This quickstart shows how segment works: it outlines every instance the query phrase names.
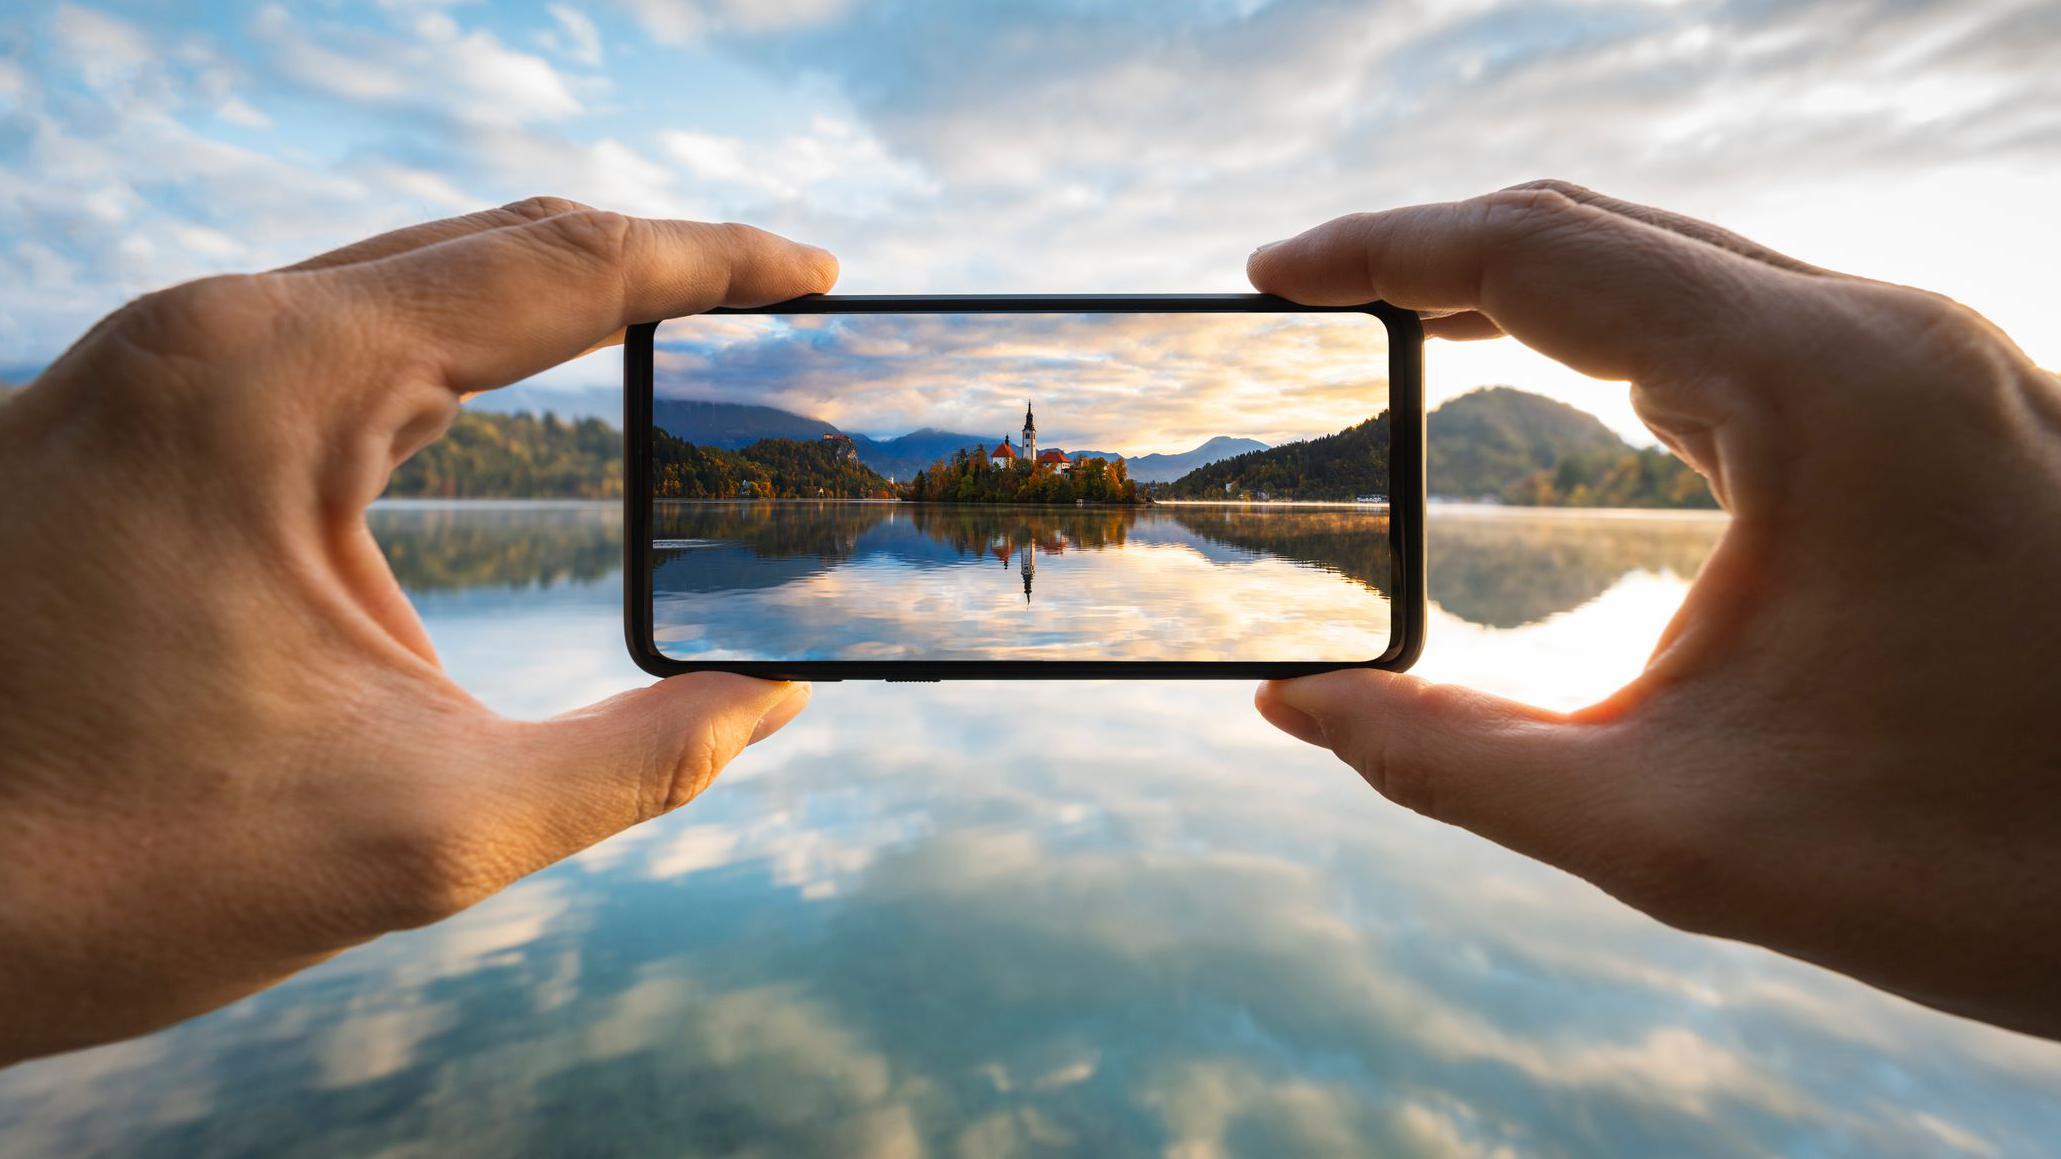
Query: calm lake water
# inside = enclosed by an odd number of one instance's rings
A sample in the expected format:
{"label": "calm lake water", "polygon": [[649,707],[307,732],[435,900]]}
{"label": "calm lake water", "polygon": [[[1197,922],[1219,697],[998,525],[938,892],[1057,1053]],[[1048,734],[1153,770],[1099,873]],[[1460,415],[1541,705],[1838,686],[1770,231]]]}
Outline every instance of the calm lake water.
{"label": "calm lake water", "polygon": [[1385,507],[1168,505],[1147,508],[955,505],[842,502],[660,502],[653,509],[654,630],[662,652],[677,659],[857,660],[1366,660],[1381,655],[1388,646],[1391,563]]}
{"label": "calm lake water", "polygon": [[[1574,880],[1388,806],[1333,759],[1279,737],[1249,710],[1249,684],[847,685],[826,685],[795,725],[742,758],[698,803],[524,882],[451,923],[374,942],[248,1002],[150,1038],[0,1072],[0,1154],[13,1155],[1261,1155],[2041,1155],[2061,1141],[2061,1047],[1938,1015],[1762,951],[1670,932]],[[1556,706],[1586,703],[1635,671],[1723,524],[1706,518],[1437,510],[1431,527],[1434,613],[1423,672]],[[610,506],[471,505],[384,507],[374,518],[452,671],[508,713],[543,716],[639,682],[619,643],[619,528]]]}

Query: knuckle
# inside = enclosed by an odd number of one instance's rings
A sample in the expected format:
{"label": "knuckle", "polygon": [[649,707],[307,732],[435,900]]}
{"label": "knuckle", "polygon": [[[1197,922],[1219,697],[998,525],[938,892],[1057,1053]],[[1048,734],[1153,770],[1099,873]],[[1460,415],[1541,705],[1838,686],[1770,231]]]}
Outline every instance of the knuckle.
{"label": "knuckle", "polygon": [[1491,233],[1501,235],[1521,235],[1560,222],[1570,210],[1577,208],[1577,202],[1565,193],[1553,188],[1519,188],[1493,192],[1475,200],[1481,222]]}
{"label": "knuckle", "polygon": [[417,820],[403,836],[390,843],[386,858],[390,885],[385,889],[383,923],[393,928],[413,928],[444,920],[474,905],[494,891],[494,879],[486,867],[491,862],[462,825]]}
{"label": "knuckle", "polygon": [[1436,820],[1442,820],[1437,790],[1437,769],[1424,732],[1415,722],[1452,718],[1466,694],[1455,687],[1412,681],[1397,688],[1381,714],[1390,722],[1372,733],[1357,735],[1347,760],[1373,788],[1392,802]]}
{"label": "knuckle", "polygon": [[1562,179],[1549,177],[1530,180],[1510,187],[1506,192],[1536,192],[1557,194],[1571,201],[1579,202],[1594,196],[1594,191],[1584,186]]}
{"label": "knuckle", "polygon": [[610,211],[582,210],[548,218],[540,224],[547,240],[556,248],[598,265],[615,266],[622,261],[632,220],[624,215]]}
{"label": "knuckle", "polygon": [[247,345],[273,331],[288,311],[287,300],[277,280],[267,275],[221,275],[188,282],[144,295],[123,307],[113,319],[113,332],[131,346],[159,356],[212,359]]}
{"label": "knuckle", "polygon": [[725,763],[725,749],[713,721],[703,721],[689,729],[676,750],[657,791],[647,803],[643,812],[647,818],[675,810],[696,798],[712,783]]}
{"label": "knuckle", "polygon": [[576,201],[552,195],[537,195],[509,203],[501,207],[498,212],[525,222],[534,222],[566,214],[592,211],[591,207]]}
{"label": "knuckle", "polygon": [[[1896,351],[1902,374],[1891,376],[1891,381],[1907,382],[1922,397],[1967,402],[1967,393],[1986,381],[2001,385],[2009,381],[2010,347],[1979,312],[1946,295],[1907,286],[1858,286],[1862,295],[1863,329],[1881,336],[1884,348]],[[1935,375],[1953,379],[1965,389],[1948,397],[1938,393]]]}

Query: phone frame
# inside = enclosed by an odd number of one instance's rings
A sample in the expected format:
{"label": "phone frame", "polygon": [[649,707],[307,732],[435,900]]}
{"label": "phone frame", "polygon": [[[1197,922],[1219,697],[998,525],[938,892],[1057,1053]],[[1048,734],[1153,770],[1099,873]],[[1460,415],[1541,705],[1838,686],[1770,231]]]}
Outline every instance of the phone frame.
{"label": "phone frame", "polygon": [[1349,668],[1408,669],[1422,651],[1425,626],[1423,329],[1415,313],[1378,302],[1336,307],[1306,306],[1262,294],[1187,294],[1179,295],[814,295],[760,307],[712,309],[711,314],[795,315],[922,313],[1363,313],[1385,324],[1389,340],[1390,481],[1389,534],[1397,566],[1390,595],[1391,635],[1387,651],[1364,661],[963,660],[855,661],[819,660],[679,660],[665,655],[656,643],[650,538],[653,503],[650,492],[656,321],[627,327],[624,348],[624,582],[626,642],[634,662],[645,672],[661,677],[700,671],[725,671],[765,678],[823,681],[875,679],[897,682],[933,682],[941,680],[1222,679],[1283,678]]}

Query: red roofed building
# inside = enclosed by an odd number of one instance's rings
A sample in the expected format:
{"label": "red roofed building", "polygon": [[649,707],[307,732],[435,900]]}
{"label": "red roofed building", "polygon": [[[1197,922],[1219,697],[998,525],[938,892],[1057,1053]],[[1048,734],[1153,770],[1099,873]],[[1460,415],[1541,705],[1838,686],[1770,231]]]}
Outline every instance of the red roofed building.
{"label": "red roofed building", "polygon": [[1062,451],[1055,449],[1047,449],[1037,455],[1036,462],[1041,465],[1050,465],[1057,471],[1063,473],[1069,470],[1071,466],[1070,460]]}
{"label": "red roofed building", "polygon": [[997,467],[1012,466],[1018,457],[1017,453],[1006,436],[1004,440],[994,448],[989,457],[992,466]]}

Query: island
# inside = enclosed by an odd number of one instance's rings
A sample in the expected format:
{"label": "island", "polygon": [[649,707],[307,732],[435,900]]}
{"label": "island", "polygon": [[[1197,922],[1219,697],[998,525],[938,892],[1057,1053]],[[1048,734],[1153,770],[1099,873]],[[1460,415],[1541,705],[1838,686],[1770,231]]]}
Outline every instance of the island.
{"label": "island", "polygon": [[1082,453],[1070,456],[1056,447],[1038,451],[1034,416],[1028,400],[1019,445],[1012,443],[1008,434],[990,450],[982,446],[966,447],[920,471],[901,489],[901,498],[914,502],[993,504],[1144,505],[1149,502],[1135,481],[1129,478],[1123,458]]}

